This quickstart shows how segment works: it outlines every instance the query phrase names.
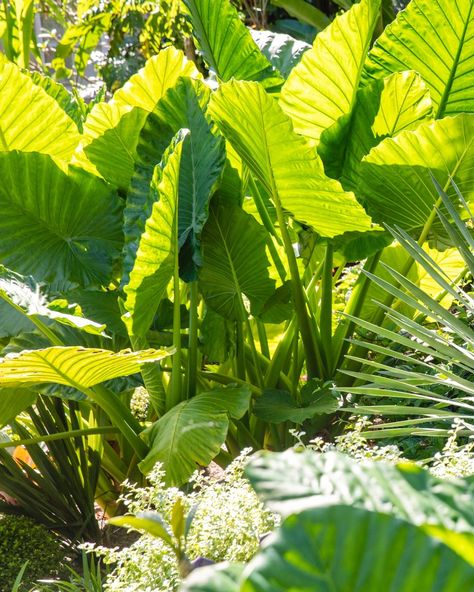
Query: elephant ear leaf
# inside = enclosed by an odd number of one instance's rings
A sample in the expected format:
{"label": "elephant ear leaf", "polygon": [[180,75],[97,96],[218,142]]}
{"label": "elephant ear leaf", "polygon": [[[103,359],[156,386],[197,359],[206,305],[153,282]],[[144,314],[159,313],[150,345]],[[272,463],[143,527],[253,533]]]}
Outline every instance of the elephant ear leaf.
{"label": "elephant ear leaf", "polygon": [[186,281],[196,280],[197,270],[201,263],[200,236],[205,222],[208,216],[209,202],[219,180],[225,160],[224,140],[216,131],[206,112],[210,96],[210,89],[200,81],[181,77],[176,86],[168,90],[158,104],[154,112],[149,114],[142,129],[138,140],[135,170],[130,184],[124,216],[125,243],[124,250],[124,284],[133,263],[139,239],[151,210],[151,203],[149,197],[149,188],[155,165],[161,161],[164,151],[174,135],[181,129],[188,129],[190,134],[183,146],[183,152],[180,164],[178,202],[178,239],[180,251],[180,276]]}
{"label": "elephant ear leaf", "polygon": [[45,90],[35,84],[27,74],[23,74],[15,64],[11,63],[0,64],[0,151],[20,150],[26,152],[37,152],[48,155],[59,161],[69,161],[75,149],[81,138],[76,124],[63,110],[53,97],[49,96]]}
{"label": "elephant ear leaf", "polygon": [[419,74],[410,71],[393,74],[382,80],[378,80],[370,85],[359,90],[351,124],[351,128],[348,139],[342,176],[342,183],[346,189],[352,189],[356,192],[362,158],[368,154],[373,147],[377,145],[386,137],[393,137],[405,130],[412,130],[422,123],[433,118],[433,108],[429,91]]}
{"label": "elephant ear leaf", "polygon": [[165,471],[166,484],[179,486],[186,482],[198,466],[207,466],[219,452],[226,438],[229,424],[229,418],[240,419],[248,409],[250,398],[250,389],[246,386],[217,389],[200,394],[175,406],[154,424],[148,434],[150,445],[150,452],[140,464],[141,470],[146,474],[154,467],[157,462],[161,462]]}
{"label": "elephant ear leaf", "polygon": [[457,113],[474,111],[474,96],[472,92],[474,61],[474,0],[436,0],[412,0],[406,9],[398,14],[396,20],[388,26],[379,38],[370,53],[365,67],[364,78],[365,82],[385,77],[394,72],[405,70],[413,70],[418,72],[429,88],[435,108],[435,117],[439,118]]}
{"label": "elephant ear leaf", "polygon": [[202,265],[201,256],[201,232],[209,214],[209,202],[218,184],[225,162],[226,156],[223,137],[215,130],[207,114],[207,108],[211,94],[209,89],[204,83],[183,77],[165,96],[159,103],[155,112],[159,118],[173,129],[186,128],[191,132],[183,147],[179,178],[178,237],[180,252],[180,276],[186,281],[197,280],[197,270]]}
{"label": "elephant ear leaf", "polygon": [[104,285],[110,280],[113,261],[119,254],[122,240],[121,225],[121,206],[115,193],[98,178],[79,169],[70,168],[67,173],[49,156],[43,154],[11,151],[0,153],[0,212],[0,263],[25,275],[33,275],[38,281],[55,282],[71,281],[83,286],[94,284]]}
{"label": "elephant ear leaf", "polygon": [[19,354],[9,354],[0,360],[0,387],[14,388],[45,383],[52,383],[66,385],[82,391],[100,383],[116,378],[133,374],[140,371],[141,366],[146,363],[159,361],[172,353],[167,350],[146,350],[135,352],[126,351],[114,352],[107,350],[69,346],[62,347],[56,346],[43,349],[33,350],[25,350]]}
{"label": "elephant ear leaf", "polygon": [[288,517],[279,529],[267,539],[263,548],[247,567],[241,589],[253,592],[285,592],[291,589],[296,580],[299,592],[307,592],[319,590],[348,590],[370,592],[379,592],[383,590],[438,590],[444,592],[455,590],[466,592],[474,587],[474,571],[472,565],[445,544],[426,533],[423,528],[386,514],[343,505],[313,508]]}
{"label": "elephant ear leaf", "polygon": [[284,80],[274,70],[271,64],[260,51],[248,30],[240,19],[236,9],[228,0],[183,0],[190,14],[193,30],[205,59],[221,81],[228,81],[233,78],[237,80],[260,81],[266,88],[279,87]]}
{"label": "elephant ear leaf", "polygon": [[126,296],[125,306],[127,313],[122,317],[130,334],[139,337],[144,337],[152,322],[166,287],[173,276],[177,254],[177,207],[180,165],[184,139],[187,132],[182,131],[176,136],[166,153],[161,164],[155,167],[155,172],[150,191],[152,203],[151,215],[146,222],[144,231],[140,237],[133,267],[130,273],[129,280],[124,289]]}
{"label": "elephant ear leaf", "polygon": [[114,103],[121,106],[138,107],[152,113],[160,99],[164,96],[167,90],[175,86],[181,76],[200,80],[202,76],[193,62],[188,60],[182,52],[172,47],[168,47],[149,59],[143,68],[129,79],[122,88],[116,91],[113,98]]}
{"label": "elephant ear leaf", "polygon": [[280,103],[284,111],[291,117],[296,131],[317,144],[319,153],[323,159],[328,175],[335,178],[339,177],[346,137],[354,105],[364,63],[369,50],[375,26],[380,16],[380,0],[363,0],[338,17],[323,31],[317,35],[312,49],[306,52],[301,61],[292,71],[282,89]]}
{"label": "elephant ear leaf", "polygon": [[450,197],[454,197],[456,193],[453,181],[467,200],[473,200],[474,170],[472,166],[474,155],[474,114],[463,114],[422,124],[413,131],[406,131],[399,134],[394,138],[386,138],[363,159],[360,171],[359,194],[375,221],[399,226],[405,230],[420,232],[432,212],[433,208],[439,197],[435,185],[432,181],[433,176]]}
{"label": "elephant ear leaf", "polygon": [[200,286],[207,305],[226,319],[244,321],[247,315],[244,298],[249,303],[252,314],[258,314],[269,297],[273,294],[275,283],[269,276],[269,263],[266,252],[267,233],[252,216],[237,206],[218,200],[213,203],[209,219],[204,229],[202,238],[203,254],[203,264],[199,276]]}
{"label": "elephant ear leaf", "polygon": [[109,103],[101,102],[95,105],[87,116],[84,126],[84,132],[81,143],[74,155],[74,162],[85,169],[99,175],[123,191],[127,190],[134,171],[137,145],[140,132],[146,120],[148,113],[152,112],[165,93],[176,84],[180,76],[195,78],[201,77],[193,63],[187,60],[182,52],[170,47],[149,59],[143,68],[129,79],[123,88],[119,89]]}
{"label": "elephant ear leaf", "polygon": [[352,192],[344,192],[339,182],[325,175],[322,163],[313,146],[293,130],[291,120],[283,111],[276,100],[267,94],[258,83],[232,81],[223,85],[213,94],[210,105],[210,111],[224,135],[260,182],[274,203],[279,201],[281,206],[298,220],[310,226],[322,236],[333,237],[349,231],[366,231],[371,229],[371,221]]}

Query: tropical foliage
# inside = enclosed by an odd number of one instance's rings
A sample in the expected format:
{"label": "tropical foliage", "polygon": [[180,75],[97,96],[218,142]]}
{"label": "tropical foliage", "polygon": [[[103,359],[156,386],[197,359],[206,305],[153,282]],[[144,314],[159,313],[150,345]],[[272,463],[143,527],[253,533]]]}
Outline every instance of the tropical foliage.
{"label": "tropical foliage", "polygon": [[[92,1],[80,3],[81,22],[67,29],[56,53],[64,70],[75,51],[77,73],[82,73],[103,32],[109,31],[111,57],[139,32],[147,62],[111,95],[98,94],[89,104],[40,72],[28,72],[32,42],[30,16],[8,11],[13,39],[0,63],[0,338],[3,346],[0,362],[0,510],[20,511],[56,530],[64,541],[100,539],[95,503],[110,518],[120,511],[120,486],[126,479],[142,486],[159,462],[166,486],[185,487],[195,470],[212,462],[225,467],[245,448],[283,450],[295,443],[295,429],[330,439],[341,433],[350,413],[376,416],[365,436],[448,437],[453,420],[461,422],[460,437],[472,434],[472,228],[474,105],[471,94],[474,51],[474,0],[414,0],[400,13],[385,1],[338,2],[343,11],[327,14],[307,2],[275,2],[319,30],[312,44],[270,31],[250,31],[234,3],[224,0],[185,0],[172,4],[183,43],[157,26],[157,17],[143,5],[112,2],[99,10]],[[445,534],[437,538],[417,519],[386,509],[383,495],[372,507],[346,508],[348,499],[333,499],[327,510],[298,508],[242,577],[244,589],[257,590],[273,571],[273,561],[293,546],[300,531],[338,552],[342,527],[348,524],[354,541],[370,528],[390,547],[408,536],[413,546],[399,590],[421,569],[414,550],[426,548],[427,574],[454,573],[439,585],[463,590],[470,578],[466,557],[457,557],[457,529],[442,521],[432,526]],[[360,577],[366,590],[380,589],[382,572],[365,570],[368,558],[356,550],[348,554],[347,568],[331,576],[340,587]],[[248,21],[263,27],[263,4],[246,3]],[[320,584],[298,559],[297,577],[311,589]],[[314,562],[321,559],[310,541],[301,540]],[[380,563],[402,561],[401,556],[386,557],[382,545]],[[234,568],[218,577],[239,579]],[[285,571],[274,589],[285,589]],[[134,410],[139,397],[146,399],[142,410]],[[423,497],[436,486],[423,485]]]}

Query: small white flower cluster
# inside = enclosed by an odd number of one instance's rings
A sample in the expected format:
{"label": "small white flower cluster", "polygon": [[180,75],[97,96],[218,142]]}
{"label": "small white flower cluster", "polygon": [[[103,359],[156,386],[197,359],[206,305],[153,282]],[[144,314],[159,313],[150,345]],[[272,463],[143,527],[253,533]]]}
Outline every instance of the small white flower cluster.
{"label": "small white flower cluster", "polygon": [[[359,417],[355,423],[353,429],[336,438],[334,443],[329,443],[318,437],[310,440],[308,444],[303,443],[304,432],[293,430],[291,432],[296,441],[295,448],[300,449],[305,448],[320,452],[326,452],[335,450],[349,455],[359,462],[367,460],[380,461],[395,463],[405,460],[402,452],[395,444],[382,446],[372,445],[361,433],[371,425],[368,417]],[[463,445],[458,444],[460,433],[465,426],[462,420],[456,419],[453,424],[449,437],[442,451],[436,453],[430,461],[419,463],[437,477],[445,479],[452,479],[474,475],[474,441]]]}
{"label": "small white flower cluster", "polygon": [[464,424],[461,419],[455,419],[451,433],[442,451],[436,454],[430,469],[431,473],[440,478],[449,479],[460,477],[466,477],[474,474],[474,441],[464,445],[458,445],[457,441]]}

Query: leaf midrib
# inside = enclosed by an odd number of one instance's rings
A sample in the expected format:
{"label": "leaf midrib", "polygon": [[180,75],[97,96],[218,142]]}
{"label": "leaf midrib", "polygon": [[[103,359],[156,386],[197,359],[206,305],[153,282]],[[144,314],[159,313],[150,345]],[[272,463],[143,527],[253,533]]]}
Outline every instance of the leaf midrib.
{"label": "leaf midrib", "polygon": [[438,110],[436,115],[436,119],[443,117],[446,106],[454,81],[455,76],[459,63],[464,44],[464,42],[470,22],[474,3],[471,1],[469,12],[466,18],[464,26],[459,42],[458,49],[451,68],[449,77],[442,96],[439,105]]}

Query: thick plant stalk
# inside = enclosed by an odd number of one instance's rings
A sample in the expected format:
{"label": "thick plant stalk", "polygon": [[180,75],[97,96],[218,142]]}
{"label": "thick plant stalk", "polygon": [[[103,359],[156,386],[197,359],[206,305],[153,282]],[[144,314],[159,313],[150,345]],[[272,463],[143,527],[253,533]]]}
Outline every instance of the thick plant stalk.
{"label": "thick plant stalk", "polygon": [[194,281],[189,284],[190,304],[189,336],[188,359],[187,390],[187,397],[190,398],[196,394],[196,389],[198,366],[198,296],[197,283]]}
{"label": "thick plant stalk", "polygon": [[181,314],[180,309],[181,305],[179,272],[178,261],[178,255],[176,251],[175,256],[174,285],[173,325],[173,344],[176,351],[173,357],[172,366],[172,372],[169,391],[169,396],[167,402],[167,408],[168,410],[177,405],[181,400],[181,387],[182,383],[181,370]]}
{"label": "thick plant stalk", "polygon": [[284,245],[291,277],[292,292],[294,304],[300,332],[304,346],[308,376],[310,378],[317,376],[318,372],[316,348],[314,335],[306,305],[306,300],[297,264],[296,257],[286,224],[285,218],[280,201],[275,191],[273,198],[277,213],[278,222]]}
{"label": "thick plant stalk", "polygon": [[332,339],[333,289],[333,279],[332,275],[333,263],[333,247],[331,243],[328,243],[325,257],[322,281],[321,303],[320,312],[320,327],[321,341],[323,350],[322,352],[325,362],[325,378],[329,378],[331,374],[332,362],[333,358],[332,351]]}

